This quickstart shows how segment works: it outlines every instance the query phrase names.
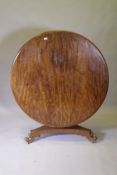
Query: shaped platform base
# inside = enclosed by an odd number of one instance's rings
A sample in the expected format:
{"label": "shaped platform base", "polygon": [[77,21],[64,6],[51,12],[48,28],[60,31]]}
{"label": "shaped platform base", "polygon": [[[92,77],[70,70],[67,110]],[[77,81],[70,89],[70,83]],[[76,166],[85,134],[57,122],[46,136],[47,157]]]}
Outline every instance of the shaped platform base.
{"label": "shaped platform base", "polygon": [[97,139],[97,138],[93,133],[91,130],[92,129],[88,129],[77,125],[75,126],[70,127],[58,128],[50,127],[46,126],[42,126],[38,128],[31,130],[27,137],[25,139],[28,143],[28,144],[33,142],[35,139],[36,138],[42,136],[40,135],[53,134],[77,134],[85,137],[89,140],[94,143]]}

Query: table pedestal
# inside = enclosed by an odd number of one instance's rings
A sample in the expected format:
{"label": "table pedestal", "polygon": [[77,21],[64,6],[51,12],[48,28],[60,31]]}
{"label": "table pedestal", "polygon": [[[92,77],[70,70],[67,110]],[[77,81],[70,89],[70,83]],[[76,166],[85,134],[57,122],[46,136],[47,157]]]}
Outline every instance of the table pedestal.
{"label": "table pedestal", "polygon": [[74,126],[61,128],[50,127],[46,126],[42,126],[38,128],[31,130],[27,137],[25,139],[28,143],[28,144],[33,142],[35,138],[42,136],[40,135],[53,134],[76,134],[84,136],[89,140],[92,142],[95,142],[97,138],[91,130],[92,129],[88,129],[77,125]]}

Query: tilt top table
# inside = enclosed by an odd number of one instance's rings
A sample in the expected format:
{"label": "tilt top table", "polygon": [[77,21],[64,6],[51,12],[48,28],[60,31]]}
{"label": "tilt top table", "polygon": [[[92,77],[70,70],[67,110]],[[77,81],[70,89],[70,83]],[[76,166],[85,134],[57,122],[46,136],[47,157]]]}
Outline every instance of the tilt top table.
{"label": "tilt top table", "polygon": [[32,142],[34,138],[39,136],[43,134],[52,133],[70,133],[79,134],[85,136],[93,142],[96,140],[96,137],[90,129],[85,128],[78,125],[92,116],[99,108],[103,102],[107,94],[109,78],[107,65],[103,56],[97,47],[93,43],[83,36],[79,34],[71,32],[65,31],[49,31],[41,34],[33,38],[23,45],[16,57],[14,61],[12,66],[11,77],[11,85],[13,93],[17,102],[24,112],[28,114],[31,118],[44,125],[39,128],[35,129],[31,131],[29,135],[26,139],[28,143]]}

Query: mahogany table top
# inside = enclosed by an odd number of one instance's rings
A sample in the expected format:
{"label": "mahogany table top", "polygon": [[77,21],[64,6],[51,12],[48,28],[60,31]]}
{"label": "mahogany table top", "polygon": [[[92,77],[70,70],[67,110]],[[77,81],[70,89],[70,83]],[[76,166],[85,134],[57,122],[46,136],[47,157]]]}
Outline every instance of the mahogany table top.
{"label": "mahogany table top", "polygon": [[78,34],[72,32],[62,31],[50,31],[41,34],[35,37],[30,40],[21,48],[14,61],[12,66],[11,77],[11,86],[15,97],[18,104],[19,104],[23,111],[27,113],[30,117],[43,124],[48,126],[57,127],[65,127],[75,125],[80,123],[84,121],[93,115],[98,109],[101,105],[104,100],[107,93],[109,80],[108,71],[107,65],[103,56],[97,47],[90,41],[84,37]]}

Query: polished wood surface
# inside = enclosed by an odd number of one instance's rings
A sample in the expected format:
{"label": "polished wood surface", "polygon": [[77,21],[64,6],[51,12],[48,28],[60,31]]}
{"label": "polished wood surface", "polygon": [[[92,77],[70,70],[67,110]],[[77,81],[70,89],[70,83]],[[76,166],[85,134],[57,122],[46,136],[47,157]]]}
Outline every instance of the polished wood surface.
{"label": "polished wood surface", "polygon": [[84,121],[93,115],[98,109],[101,105],[104,100],[107,93],[109,77],[108,76],[108,69],[104,58],[99,50],[94,44],[84,37],[78,34],[72,32],[62,31],[49,31],[41,34],[35,37],[26,43],[20,50],[14,61],[12,66],[11,77],[11,84],[13,92],[17,102],[23,110],[25,112],[32,118],[41,123],[47,126],[54,127],[66,127],[75,125],[80,123]]}

